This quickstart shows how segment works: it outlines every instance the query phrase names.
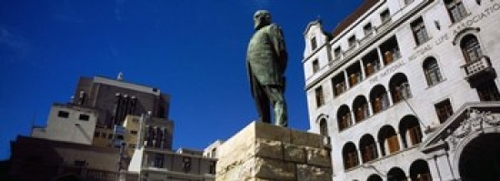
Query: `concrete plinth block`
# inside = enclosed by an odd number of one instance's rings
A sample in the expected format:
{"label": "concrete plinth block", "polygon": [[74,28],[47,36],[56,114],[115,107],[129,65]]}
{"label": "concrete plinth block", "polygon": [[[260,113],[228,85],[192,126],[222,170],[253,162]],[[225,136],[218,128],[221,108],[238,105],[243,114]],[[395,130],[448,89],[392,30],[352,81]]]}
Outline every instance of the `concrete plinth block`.
{"label": "concrete plinth block", "polygon": [[321,135],[299,131],[260,122],[252,122],[217,148],[218,161],[216,167],[216,181],[278,181],[327,180],[331,180],[331,171],[330,158],[327,150],[322,144],[323,136]]}

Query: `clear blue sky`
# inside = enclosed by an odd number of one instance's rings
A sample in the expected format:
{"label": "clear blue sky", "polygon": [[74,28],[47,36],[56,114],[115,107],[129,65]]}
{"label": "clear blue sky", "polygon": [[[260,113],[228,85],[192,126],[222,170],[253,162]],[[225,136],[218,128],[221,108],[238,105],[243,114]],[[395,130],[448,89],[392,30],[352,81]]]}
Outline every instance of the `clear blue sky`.
{"label": "clear blue sky", "polygon": [[289,54],[286,97],[289,109],[289,127],[301,130],[309,130],[309,124],[304,85],[304,75],[302,65],[304,46],[303,32],[308,23],[321,17],[325,30],[332,31],[336,24],[361,4],[363,0],[198,0],[152,0],[148,1],[134,0],[0,0],[0,161],[10,156],[10,141],[15,139],[17,135],[29,135],[32,124],[45,126],[50,107],[54,102],[63,103],[68,102],[80,76],[90,77],[97,75],[114,78],[119,72],[123,72],[125,81],[156,87],[171,96],[170,118],[175,122],[174,135],[174,148],[184,147],[202,149],[217,139],[227,139],[257,117],[248,85],[245,64],[246,47],[253,30],[252,16],[257,9],[266,9],[270,11],[275,22],[282,26]]}

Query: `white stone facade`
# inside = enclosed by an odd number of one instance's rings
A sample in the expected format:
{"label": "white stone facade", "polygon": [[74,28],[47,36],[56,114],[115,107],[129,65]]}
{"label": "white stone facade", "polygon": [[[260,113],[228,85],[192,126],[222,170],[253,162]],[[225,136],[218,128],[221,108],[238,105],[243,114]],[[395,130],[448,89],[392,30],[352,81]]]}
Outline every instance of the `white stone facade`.
{"label": "white stone facade", "polygon": [[33,128],[31,136],[37,138],[41,138],[58,141],[61,141],[91,145],[93,141],[94,133],[95,128],[97,120],[97,114],[93,110],[70,105],[54,104],[51,108],[47,121],[47,126],[42,128],[38,127]]}
{"label": "white stone facade", "polygon": [[[353,21],[341,23],[332,34],[324,32],[320,21],[311,22],[304,32],[305,46],[303,63],[310,124],[310,131],[329,135],[332,148],[331,154],[334,180],[391,180],[395,179],[422,180],[500,179],[500,176],[477,176],[476,171],[464,165],[468,161],[462,154],[477,153],[472,146],[468,148],[467,143],[473,142],[477,144],[497,139],[500,140],[498,124],[488,124],[491,128],[479,127],[475,129],[478,133],[470,133],[464,136],[457,142],[450,141],[450,133],[458,129],[456,125],[465,124],[468,111],[479,109],[485,114],[495,115],[499,106],[496,101],[500,100],[498,74],[500,63],[500,0],[368,0],[352,15]],[[484,137],[478,136],[479,132],[494,135]],[[458,149],[450,149],[454,145],[460,145]],[[498,151],[500,147],[494,146],[493,150]],[[493,159],[495,164],[500,163],[498,159]],[[500,171],[489,169],[494,173]]]}

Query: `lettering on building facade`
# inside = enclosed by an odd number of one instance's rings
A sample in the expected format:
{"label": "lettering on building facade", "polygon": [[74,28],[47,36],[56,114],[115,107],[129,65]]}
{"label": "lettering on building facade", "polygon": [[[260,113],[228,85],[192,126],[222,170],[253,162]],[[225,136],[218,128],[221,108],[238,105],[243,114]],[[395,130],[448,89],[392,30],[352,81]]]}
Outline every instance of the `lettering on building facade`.
{"label": "lettering on building facade", "polygon": [[[486,8],[482,11],[480,11],[480,13],[472,15],[463,20],[459,23],[455,24],[451,31],[446,32],[438,37],[434,42],[433,44],[431,43],[426,44],[418,48],[413,54],[408,57],[408,60],[411,61],[416,59],[422,56],[426,53],[430,51],[436,46],[438,46],[445,42],[447,42],[451,37],[455,36],[461,31],[466,28],[471,27],[476,24],[487,18],[500,10],[500,3],[494,3],[494,4]],[[452,35],[454,36],[450,36],[450,32]]]}

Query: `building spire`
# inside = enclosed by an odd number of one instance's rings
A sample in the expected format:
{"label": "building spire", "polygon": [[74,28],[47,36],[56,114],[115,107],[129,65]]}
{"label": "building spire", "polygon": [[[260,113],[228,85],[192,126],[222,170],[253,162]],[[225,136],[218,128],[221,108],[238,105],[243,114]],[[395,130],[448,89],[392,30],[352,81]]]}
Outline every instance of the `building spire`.
{"label": "building spire", "polygon": [[119,72],[117,76],[117,80],[122,81],[123,79],[123,73],[121,72]]}

